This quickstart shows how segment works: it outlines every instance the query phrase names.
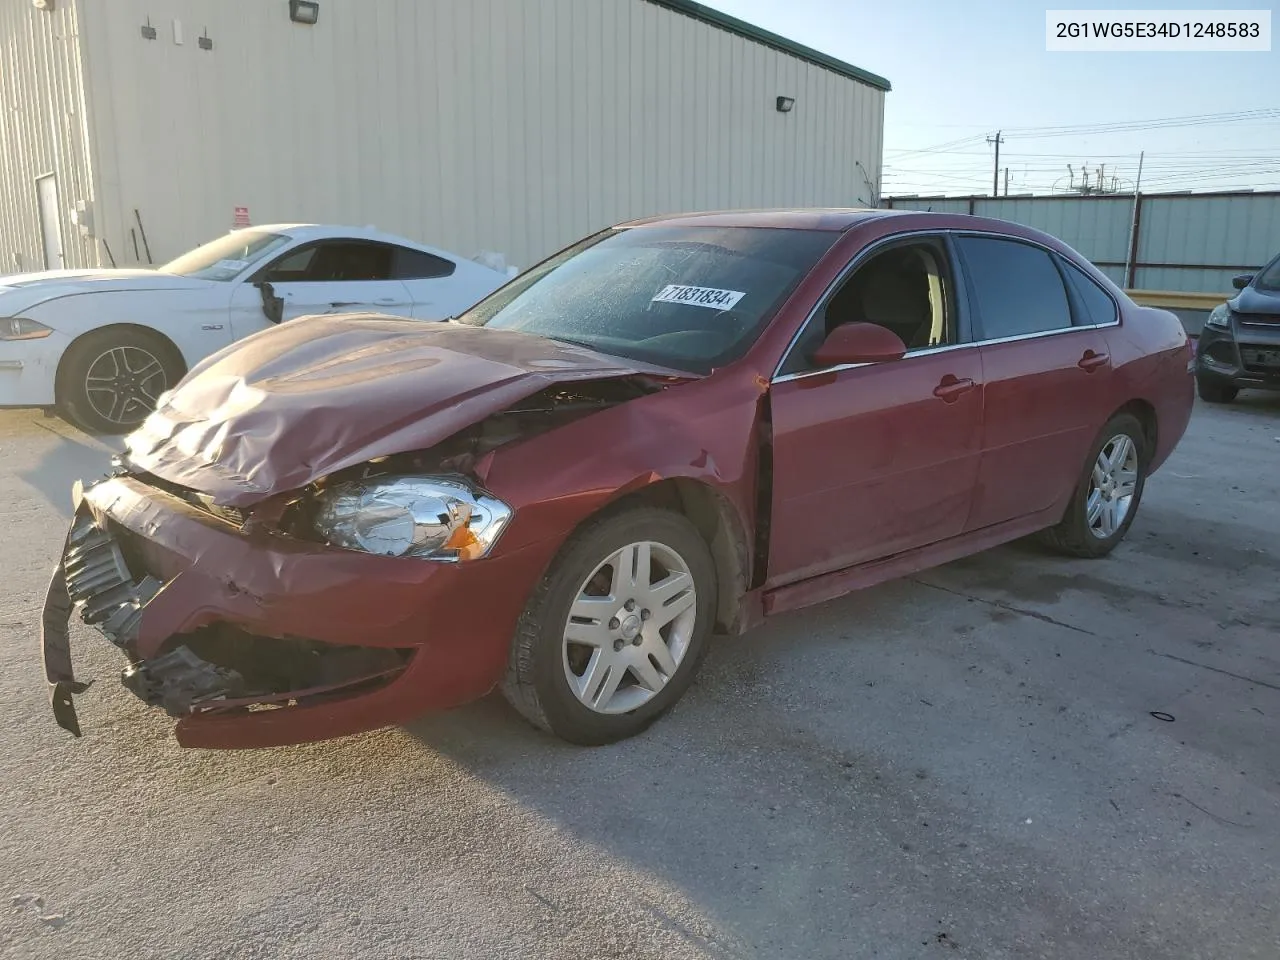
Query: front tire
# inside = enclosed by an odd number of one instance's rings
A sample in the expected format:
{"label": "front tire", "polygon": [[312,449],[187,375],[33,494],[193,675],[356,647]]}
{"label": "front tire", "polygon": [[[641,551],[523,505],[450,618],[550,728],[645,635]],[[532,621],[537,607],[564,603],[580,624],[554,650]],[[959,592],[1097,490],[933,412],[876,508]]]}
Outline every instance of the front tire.
{"label": "front tire", "polygon": [[1232,385],[1197,378],[1197,391],[1200,398],[1207,402],[1221,404],[1228,404],[1234,401],[1239,393],[1238,389]]}
{"label": "front tire", "polygon": [[159,335],[135,328],[108,328],[87,334],[73,344],[64,358],[58,372],[58,408],[65,417],[88,432],[104,434],[127,433],[138,427],[154,408],[159,396],[178,382],[184,371],[182,359],[173,346]]}
{"label": "front tire", "polygon": [[1136,515],[1145,486],[1146,471],[1150,456],[1144,429],[1135,416],[1120,413],[1107,423],[1093,447],[1068,508],[1061,522],[1043,533],[1041,538],[1053,548],[1068,555],[1087,558],[1098,558],[1108,555],[1125,537]]}
{"label": "front tire", "polygon": [[693,525],[680,514],[646,507],[608,515],[587,525],[570,539],[531,596],[513,639],[503,691],[509,702],[534,725],[572,743],[599,746],[639,734],[671,708],[691,684],[706,649],[717,606],[717,578],[709,547]]}

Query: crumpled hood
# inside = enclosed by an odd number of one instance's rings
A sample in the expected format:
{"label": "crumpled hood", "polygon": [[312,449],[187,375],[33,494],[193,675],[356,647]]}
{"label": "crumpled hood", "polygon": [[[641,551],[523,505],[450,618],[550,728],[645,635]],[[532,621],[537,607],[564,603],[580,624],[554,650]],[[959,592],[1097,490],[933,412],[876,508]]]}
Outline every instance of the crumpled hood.
{"label": "crumpled hood", "polygon": [[200,289],[211,285],[209,281],[163,273],[150,269],[77,269],[18,274],[0,277],[0,315],[15,315],[20,311],[52,299],[75,295],[106,292]]}
{"label": "crumpled hood", "polygon": [[128,465],[212,496],[216,504],[245,507],[271,495],[296,489],[343,468],[395,453],[424,449],[551,384],[641,374],[688,379],[688,375],[517,332],[363,315],[304,317],[258,333],[205,359],[172,391],[161,397],[157,410],[126,440]]}

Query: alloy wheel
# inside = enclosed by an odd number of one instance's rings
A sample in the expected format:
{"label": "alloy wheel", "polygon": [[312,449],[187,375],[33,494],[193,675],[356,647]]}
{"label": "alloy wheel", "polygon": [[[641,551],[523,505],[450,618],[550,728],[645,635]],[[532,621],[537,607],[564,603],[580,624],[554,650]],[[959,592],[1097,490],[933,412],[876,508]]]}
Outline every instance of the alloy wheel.
{"label": "alloy wheel", "polygon": [[89,366],[85,379],[85,390],[88,401],[99,416],[113,424],[124,426],[141,422],[154,407],[159,396],[168,387],[166,371],[160,360],[147,350],[134,346],[117,346],[100,354]]}
{"label": "alloy wheel", "polygon": [[1139,466],[1137,446],[1127,434],[1117,434],[1102,447],[1093,467],[1087,501],[1087,521],[1091,533],[1099,539],[1109,539],[1122,527],[1132,507],[1137,487]]}
{"label": "alloy wheel", "polygon": [[661,543],[645,541],[626,545],[602,561],[583,582],[572,605],[563,636],[563,664],[568,685],[580,702],[592,711],[606,715],[633,712],[661,691],[676,673],[689,650],[697,613],[695,581],[687,563],[676,551]]}

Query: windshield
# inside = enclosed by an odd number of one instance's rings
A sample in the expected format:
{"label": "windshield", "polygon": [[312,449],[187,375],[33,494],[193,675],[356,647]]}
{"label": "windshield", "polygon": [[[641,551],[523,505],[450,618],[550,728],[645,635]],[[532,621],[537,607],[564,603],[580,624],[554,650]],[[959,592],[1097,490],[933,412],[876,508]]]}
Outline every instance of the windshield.
{"label": "windshield", "polygon": [[783,301],[839,237],[835,232],[767,228],[675,226],[612,230],[585,240],[525,274],[458,318],[460,323],[519,331],[585,346],[601,352],[702,374],[741,356],[759,335]]}
{"label": "windshield", "polygon": [[1254,283],[1255,289],[1270,291],[1280,291],[1280,255],[1260,271]]}
{"label": "windshield", "polygon": [[287,244],[290,238],[280,234],[240,229],[201,246],[158,268],[159,272],[214,281],[228,281],[235,278],[252,263]]}

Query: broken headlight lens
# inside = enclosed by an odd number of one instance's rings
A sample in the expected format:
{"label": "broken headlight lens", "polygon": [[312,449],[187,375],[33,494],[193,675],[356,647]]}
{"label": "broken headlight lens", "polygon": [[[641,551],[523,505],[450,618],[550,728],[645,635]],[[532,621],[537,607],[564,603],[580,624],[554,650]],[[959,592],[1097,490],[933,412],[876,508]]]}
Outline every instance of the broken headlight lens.
{"label": "broken headlight lens", "polygon": [[20,317],[0,317],[0,341],[12,341],[42,339],[49,336],[53,332],[51,328],[36,321]]}
{"label": "broken headlight lens", "polygon": [[1231,314],[1229,306],[1224,303],[1214,308],[1206,320],[1207,325],[1219,328],[1229,328]]}
{"label": "broken headlight lens", "polygon": [[321,492],[316,499],[314,530],[333,546],[386,556],[405,556],[444,561],[477,559],[488,554],[513,513],[505,503],[456,479],[403,476],[339,483]]}

